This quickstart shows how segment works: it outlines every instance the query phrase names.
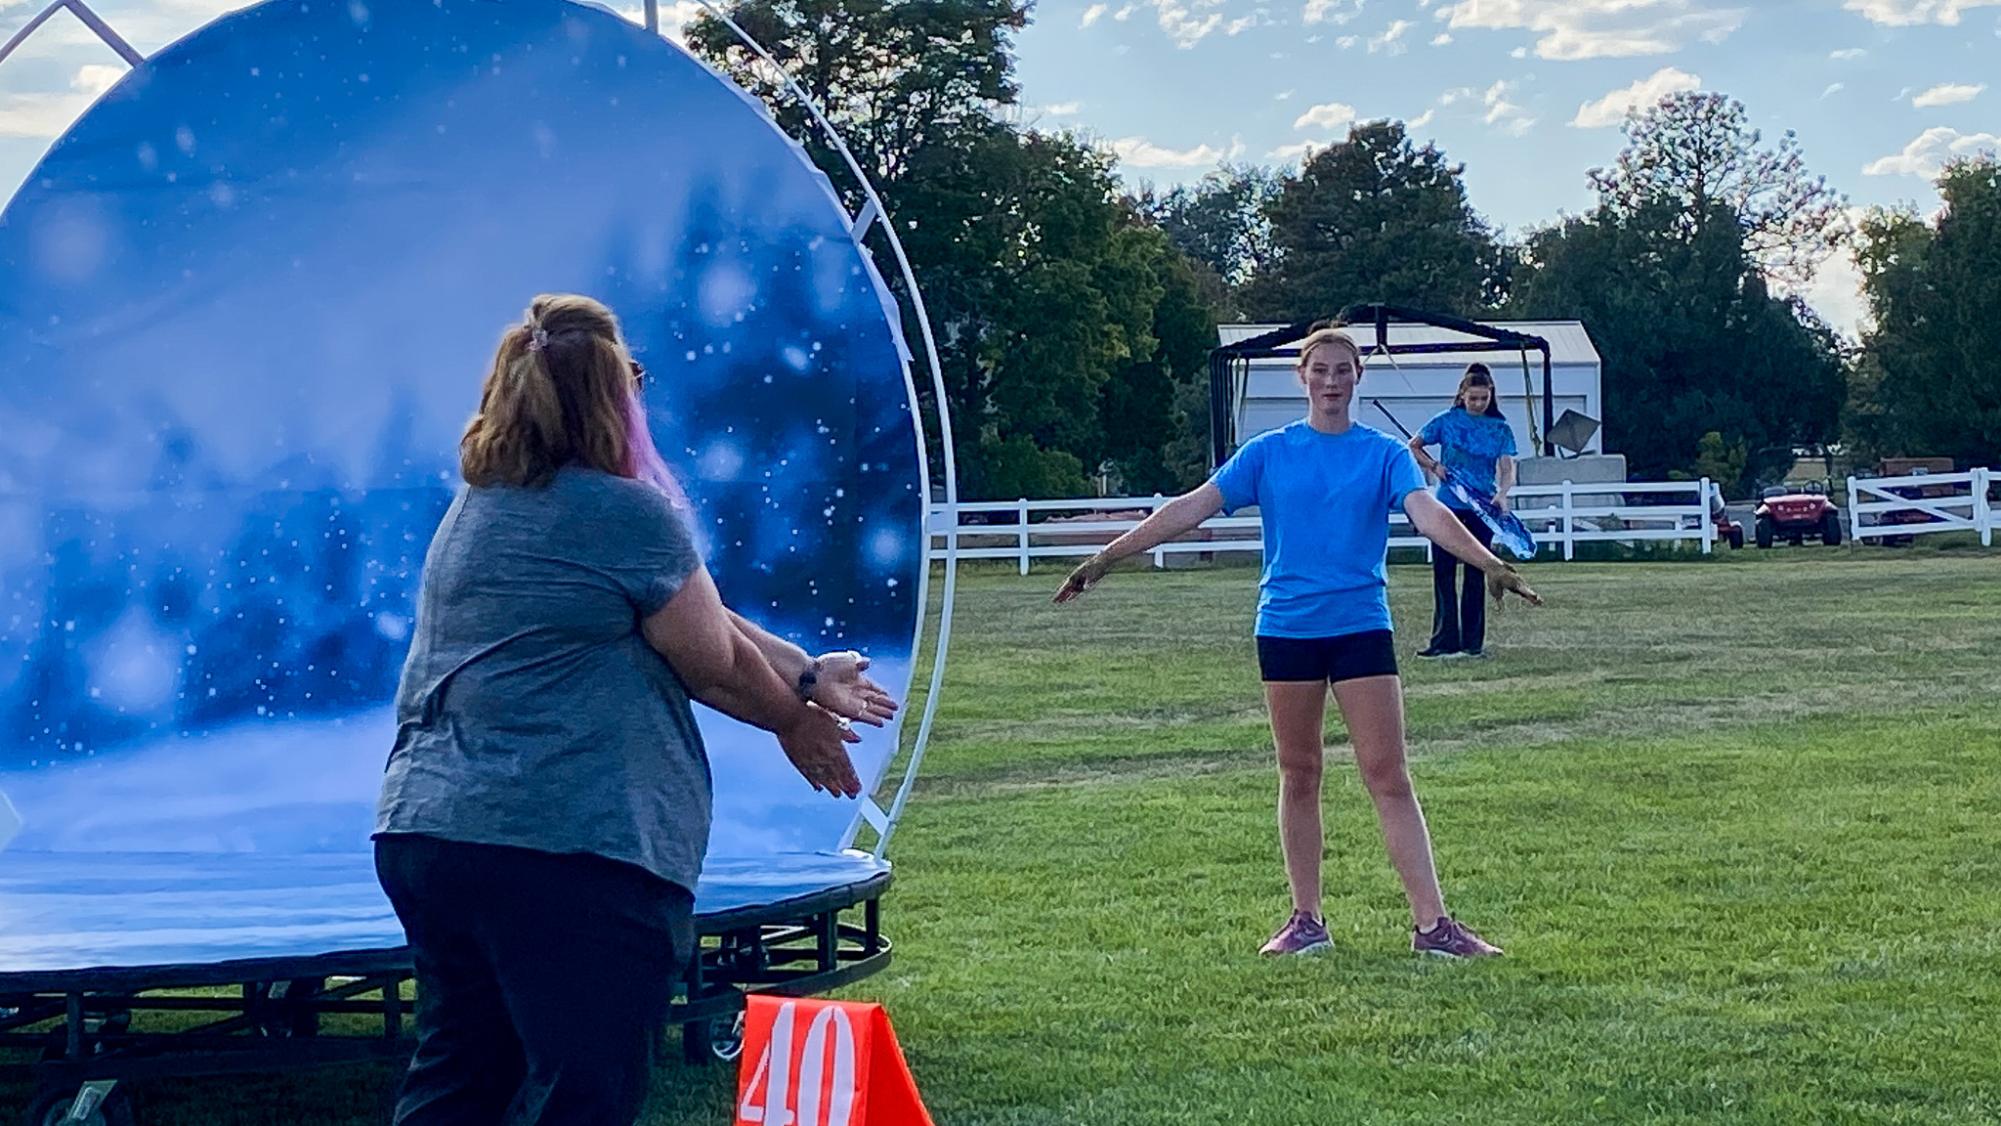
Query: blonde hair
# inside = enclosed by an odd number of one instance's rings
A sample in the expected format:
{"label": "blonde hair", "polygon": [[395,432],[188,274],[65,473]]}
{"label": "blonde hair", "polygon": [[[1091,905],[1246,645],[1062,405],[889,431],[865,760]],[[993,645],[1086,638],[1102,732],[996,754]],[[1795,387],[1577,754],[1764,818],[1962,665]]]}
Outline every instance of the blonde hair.
{"label": "blonde hair", "polygon": [[523,323],[506,330],[483,388],[479,408],[466,427],[460,445],[462,477],[471,485],[543,486],[564,466],[579,465],[620,476],[649,479],[649,460],[659,462],[645,427],[636,368],[624,344],[616,315],[599,301],[579,295],[542,295],[534,299]]}
{"label": "blonde hair", "polygon": [[1351,336],[1339,328],[1330,327],[1317,330],[1308,335],[1300,344],[1299,358],[1295,367],[1303,371],[1306,367],[1314,350],[1321,346],[1330,344],[1344,347],[1349,350],[1358,370],[1365,365],[1359,346]]}

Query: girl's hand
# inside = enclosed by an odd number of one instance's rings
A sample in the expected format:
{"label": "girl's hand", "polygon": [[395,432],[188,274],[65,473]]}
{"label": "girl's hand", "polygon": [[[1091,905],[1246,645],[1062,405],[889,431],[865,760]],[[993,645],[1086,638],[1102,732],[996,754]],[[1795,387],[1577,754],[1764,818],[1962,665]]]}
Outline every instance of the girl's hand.
{"label": "girl's hand", "polygon": [[1513,567],[1502,562],[1498,569],[1487,572],[1486,583],[1488,593],[1498,608],[1504,604],[1506,594],[1512,593],[1532,606],[1542,606],[1543,600],[1525,581]]}
{"label": "girl's hand", "polygon": [[1076,599],[1102,579],[1108,570],[1108,564],[1098,556],[1093,556],[1075,569],[1066,579],[1052,600],[1058,604],[1068,603]]}
{"label": "girl's hand", "polygon": [[1506,513],[1511,512],[1511,505],[1508,496],[1505,492],[1497,492],[1494,499],[1496,506],[1501,512]]}

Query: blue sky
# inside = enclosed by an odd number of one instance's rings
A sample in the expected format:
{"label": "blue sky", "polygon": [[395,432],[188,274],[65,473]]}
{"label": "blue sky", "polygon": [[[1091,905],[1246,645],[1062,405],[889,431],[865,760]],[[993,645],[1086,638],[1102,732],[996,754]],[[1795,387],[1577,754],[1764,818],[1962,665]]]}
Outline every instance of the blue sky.
{"label": "blue sky", "polygon": [[[2001,147],[2001,0],[1457,0],[1303,0],[1283,4],[1238,0],[1075,0],[1043,4],[1021,42],[1021,75],[1030,119],[1082,128],[1118,149],[1129,177],[1172,183],[1198,177],[1219,159],[1296,162],[1304,146],[1339,138],[1352,118],[1399,117],[1462,163],[1473,205],[1511,232],[1591,205],[1585,170],[1611,162],[1623,141],[1617,129],[1627,105],[1676,89],[1721,90],[1741,99],[1767,136],[1795,129],[1809,165],[1859,207],[1913,203],[1929,213],[1938,201],[1929,179],[1951,153]],[[1807,294],[1818,308],[1851,331],[1861,316],[1852,268],[1836,262]]]}
{"label": "blue sky", "polygon": [[[1394,115],[1463,163],[1474,206],[1511,232],[1589,206],[1585,170],[1611,161],[1621,142],[1616,128],[1626,105],[1674,89],[1718,89],[1742,99],[1767,133],[1797,130],[1809,165],[1861,207],[1910,203],[1930,212],[1937,201],[1929,179],[1951,155],[2001,147],[2001,0],[1285,0],[1044,0],[1018,44],[1026,119],[1047,128],[1075,128],[1118,150],[1127,179],[1171,183],[1195,179],[1222,159],[1294,163],[1309,146],[1341,137],[1349,121]],[[0,192],[11,192],[53,135],[123,70],[118,60],[65,15],[0,72]],[[142,51],[152,50],[235,5],[227,0],[109,0],[95,6]],[[1839,326],[1852,331],[1861,316],[1851,268],[1835,262],[1808,295]],[[0,0],[0,36],[24,23],[45,0]],[[674,20],[695,10],[685,1],[663,5]]]}

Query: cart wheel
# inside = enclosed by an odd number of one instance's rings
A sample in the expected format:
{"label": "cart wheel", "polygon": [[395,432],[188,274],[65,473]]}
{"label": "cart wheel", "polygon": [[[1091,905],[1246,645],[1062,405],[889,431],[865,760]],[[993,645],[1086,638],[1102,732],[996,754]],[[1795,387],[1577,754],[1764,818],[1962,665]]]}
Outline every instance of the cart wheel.
{"label": "cart wheel", "polygon": [[725,1063],[736,1063],[741,1056],[744,1046],[746,1014],[741,1010],[728,1017],[716,1018],[710,1022],[709,1049],[714,1058]]}
{"label": "cart wheel", "polygon": [[22,1120],[25,1126],[135,1126],[136,1120],[129,1101],[121,1090],[115,1088],[83,1119],[72,1119],[70,1113],[79,1093],[79,1088],[57,1088],[42,1090],[30,1104]]}
{"label": "cart wheel", "polygon": [[734,1063],[742,1055],[744,1034],[744,1014],[739,1012],[732,1015],[693,1022],[683,1026],[684,1056],[688,1064],[697,1065],[712,1062]]}

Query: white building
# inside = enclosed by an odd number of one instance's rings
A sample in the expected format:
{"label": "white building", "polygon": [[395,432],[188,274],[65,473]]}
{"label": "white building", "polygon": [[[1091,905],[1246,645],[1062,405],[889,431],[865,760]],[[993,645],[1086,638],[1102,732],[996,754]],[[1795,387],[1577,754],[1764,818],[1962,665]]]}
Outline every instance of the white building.
{"label": "white building", "polygon": [[[1518,447],[1525,458],[1541,452],[1531,441],[1531,410],[1535,435],[1542,433],[1542,358],[1539,352],[1528,352],[1526,372],[1521,352],[1490,352],[1368,357],[1353,412],[1355,421],[1392,433],[1396,430],[1375,404],[1379,403],[1414,433],[1433,415],[1450,407],[1467,364],[1483,361],[1493,372],[1504,412],[1515,430]],[[1570,409],[1602,423],[1601,360],[1581,321],[1495,321],[1488,325],[1542,338],[1551,346],[1554,418]],[[1293,356],[1251,359],[1248,379],[1232,389],[1236,444],[1305,416],[1305,394],[1295,374]],[[1391,323],[1387,332],[1392,345],[1470,341],[1477,339],[1448,329],[1421,324]],[[1219,325],[1220,343],[1225,346],[1285,327],[1283,325]],[[1374,326],[1357,324],[1348,330],[1366,349],[1374,343]],[[1587,452],[1602,452],[1602,428],[1586,446]]]}

